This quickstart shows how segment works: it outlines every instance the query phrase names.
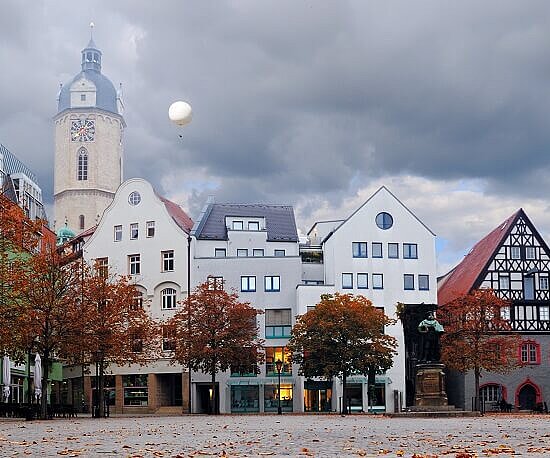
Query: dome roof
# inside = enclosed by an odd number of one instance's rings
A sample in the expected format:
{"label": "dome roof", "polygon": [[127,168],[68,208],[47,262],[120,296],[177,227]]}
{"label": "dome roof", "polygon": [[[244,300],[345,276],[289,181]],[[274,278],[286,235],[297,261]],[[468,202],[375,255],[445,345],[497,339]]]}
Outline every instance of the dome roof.
{"label": "dome roof", "polygon": [[62,87],[59,94],[58,113],[70,108],[71,108],[70,95],[70,89],[73,83],[83,77],[93,82],[96,87],[96,101],[95,108],[96,108],[118,114],[117,101],[117,92],[112,82],[105,76],[99,72],[94,70],[84,70],[76,75],[73,79]]}
{"label": "dome roof", "polygon": [[57,242],[58,245],[63,244],[69,240],[75,237],[76,234],[66,225],[58,229],[58,230],[56,234]]}

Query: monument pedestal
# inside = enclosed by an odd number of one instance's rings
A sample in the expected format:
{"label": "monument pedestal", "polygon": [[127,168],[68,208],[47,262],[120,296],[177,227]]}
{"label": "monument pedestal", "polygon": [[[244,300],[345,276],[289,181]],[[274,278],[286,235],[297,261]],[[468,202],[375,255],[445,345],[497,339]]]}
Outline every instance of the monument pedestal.
{"label": "monument pedestal", "polygon": [[441,363],[435,363],[428,362],[422,363],[416,365],[416,379],[415,402],[415,410],[449,410],[447,394],[445,388],[445,382],[444,365]]}

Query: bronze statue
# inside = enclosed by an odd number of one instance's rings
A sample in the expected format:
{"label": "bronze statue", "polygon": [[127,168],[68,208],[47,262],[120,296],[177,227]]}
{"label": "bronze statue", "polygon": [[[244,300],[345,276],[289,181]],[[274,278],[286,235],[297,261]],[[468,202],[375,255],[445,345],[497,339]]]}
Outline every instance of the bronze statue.
{"label": "bronze statue", "polygon": [[444,332],[443,326],[435,319],[434,315],[430,312],[427,318],[422,321],[418,326],[418,331],[420,332],[422,337],[421,342],[421,352],[419,356],[419,362],[438,362],[440,358],[440,343],[439,345],[440,334]]}

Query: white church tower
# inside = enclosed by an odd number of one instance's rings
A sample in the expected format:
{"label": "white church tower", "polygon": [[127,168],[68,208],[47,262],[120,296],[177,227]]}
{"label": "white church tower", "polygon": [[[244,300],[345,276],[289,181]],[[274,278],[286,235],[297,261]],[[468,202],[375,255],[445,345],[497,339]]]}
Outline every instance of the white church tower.
{"label": "white church tower", "polygon": [[55,230],[67,226],[77,232],[89,228],[98,222],[104,210],[112,201],[116,191],[123,179],[123,148],[122,141],[125,124],[123,116],[123,104],[121,91],[117,91],[109,79],[101,73],[101,64],[102,54],[91,37],[90,42],[82,51],[81,71],[68,83],[61,87],[58,97],[58,112],[54,118],[55,130],[55,161],[54,194]]}

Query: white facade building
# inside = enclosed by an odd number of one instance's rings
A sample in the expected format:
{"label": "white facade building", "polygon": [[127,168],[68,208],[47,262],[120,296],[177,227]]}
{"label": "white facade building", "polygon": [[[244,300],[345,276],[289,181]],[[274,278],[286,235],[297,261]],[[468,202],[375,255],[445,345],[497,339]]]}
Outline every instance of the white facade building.
{"label": "white facade building", "polygon": [[[437,299],[435,234],[426,226],[385,187],[381,187],[364,204],[345,220],[317,222],[309,232],[310,245],[302,248],[302,258],[311,261],[303,264],[304,284],[297,286],[297,314],[302,314],[319,301],[321,294],[338,292],[364,295],[372,301],[374,306],[383,308],[386,315],[394,319],[398,301],[409,304],[420,303],[435,304]],[[377,385],[374,408],[378,410],[394,411],[405,398],[405,358],[403,329],[399,321],[396,325],[388,327],[385,331],[396,338],[399,346],[393,367],[383,376],[377,376]],[[368,411],[367,377],[355,376],[350,378],[349,395],[353,410]],[[341,383],[337,381],[332,398],[333,410],[341,406]],[[311,387],[320,390],[319,395],[327,396],[329,386]]]}
{"label": "white facade building", "polygon": [[[93,234],[82,247],[85,261],[92,263],[97,260],[122,275],[131,275],[141,293],[143,306],[155,320],[168,320],[173,316],[180,300],[184,299],[188,294],[187,271],[188,235],[192,227],[192,221],[178,205],[159,196],[148,182],[142,179],[131,179],[124,182],[118,189],[112,202],[107,208]],[[145,367],[137,365],[117,367],[112,365],[105,373],[113,373],[108,383],[114,392],[110,399],[117,412],[146,412],[155,411],[160,407],[173,407],[181,413],[186,394],[184,368],[180,365],[170,364],[172,354],[167,347],[165,357],[151,362]],[[77,377],[81,374],[77,370],[68,376]],[[91,390],[88,384],[84,391]]]}

